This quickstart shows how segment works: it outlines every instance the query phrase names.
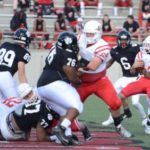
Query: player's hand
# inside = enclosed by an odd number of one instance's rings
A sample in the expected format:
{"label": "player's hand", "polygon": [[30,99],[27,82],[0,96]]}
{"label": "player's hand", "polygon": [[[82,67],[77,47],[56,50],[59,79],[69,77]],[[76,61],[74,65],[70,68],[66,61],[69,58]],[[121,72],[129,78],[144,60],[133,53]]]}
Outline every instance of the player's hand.
{"label": "player's hand", "polygon": [[142,60],[139,60],[135,61],[135,62],[132,67],[133,68],[135,69],[140,68],[144,68],[144,62]]}

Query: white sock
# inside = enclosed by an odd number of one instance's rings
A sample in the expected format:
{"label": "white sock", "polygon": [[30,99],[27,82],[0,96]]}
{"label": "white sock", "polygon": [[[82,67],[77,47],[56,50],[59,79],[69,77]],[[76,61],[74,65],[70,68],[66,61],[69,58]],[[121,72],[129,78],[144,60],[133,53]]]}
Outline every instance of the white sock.
{"label": "white sock", "polygon": [[145,119],[146,118],[146,114],[142,105],[139,101],[139,95],[135,95],[133,96],[132,97],[132,103],[134,107],[138,110],[140,115],[142,119]]}
{"label": "white sock", "polygon": [[60,125],[66,128],[67,129],[71,124],[70,120],[69,120],[66,118],[64,118]]}
{"label": "white sock", "polygon": [[71,136],[72,135],[71,128],[69,126],[67,129],[66,127],[65,134],[67,136]]}

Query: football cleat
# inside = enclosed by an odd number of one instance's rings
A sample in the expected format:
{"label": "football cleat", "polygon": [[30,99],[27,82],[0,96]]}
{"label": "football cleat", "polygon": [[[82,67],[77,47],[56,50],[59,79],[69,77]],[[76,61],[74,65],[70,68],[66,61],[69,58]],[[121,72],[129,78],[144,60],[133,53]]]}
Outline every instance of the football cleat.
{"label": "football cleat", "polygon": [[84,129],[82,131],[83,136],[85,140],[86,141],[90,141],[92,138],[91,134],[87,126],[85,125]]}
{"label": "football cleat", "polygon": [[120,126],[116,128],[116,130],[122,137],[129,138],[133,135],[132,134],[122,126]]}
{"label": "football cleat", "polygon": [[102,126],[108,126],[114,123],[114,121],[111,115],[110,115],[108,119],[106,121],[102,122]]}
{"label": "football cleat", "polygon": [[78,137],[74,134],[70,135],[72,136],[67,136],[69,140],[68,146],[75,145],[81,145],[81,143],[78,139]]}
{"label": "football cleat", "polygon": [[53,129],[52,134],[56,135],[58,139],[59,139],[62,144],[62,145],[66,146],[69,145],[69,139],[66,135],[65,137],[65,128],[59,125],[57,126]]}

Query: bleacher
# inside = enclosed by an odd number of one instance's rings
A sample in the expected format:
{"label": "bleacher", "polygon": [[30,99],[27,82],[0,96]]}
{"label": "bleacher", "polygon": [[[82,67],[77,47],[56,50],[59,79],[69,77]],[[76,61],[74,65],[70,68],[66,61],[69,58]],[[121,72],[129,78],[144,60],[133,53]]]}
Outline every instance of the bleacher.
{"label": "bleacher", "polygon": [[[13,0],[4,0],[4,4],[3,7],[0,7],[0,16],[1,20],[0,27],[0,31],[5,34],[5,33],[10,32],[10,21],[13,15],[13,10],[12,6]],[[117,16],[117,17],[113,15],[113,1],[111,0],[102,0],[103,6],[103,8],[102,13],[105,14],[105,13],[109,14],[114,23],[116,28],[121,28],[123,23],[126,19],[128,14],[128,9],[121,8],[123,9],[119,10],[119,16]],[[102,19],[102,16],[98,16],[96,15],[97,11],[97,8],[93,6],[87,6],[85,12],[85,16],[83,17],[85,21],[92,19],[94,19],[98,20]],[[47,16],[44,16],[45,20],[46,18],[47,30],[50,34],[50,40],[54,39],[53,38],[54,32],[54,23],[56,19],[57,16],[55,15],[51,15]],[[37,15],[31,14],[28,10],[27,12],[27,21],[29,30],[32,31],[33,23],[33,21],[36,16]],[[138,11],[139,1],[135,0],[133,0],[134,4],[134,15],[137,21],[138,17]],[[55,8],[63,8],[64,4],[64,0],[54,0],[54,4]]]}

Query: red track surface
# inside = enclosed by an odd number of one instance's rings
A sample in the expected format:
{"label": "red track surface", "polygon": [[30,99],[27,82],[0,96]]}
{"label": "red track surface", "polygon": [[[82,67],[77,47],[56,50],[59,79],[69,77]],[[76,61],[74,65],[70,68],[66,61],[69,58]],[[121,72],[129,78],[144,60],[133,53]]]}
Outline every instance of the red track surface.
{"label": "red track surface", "polygon": [[26,142],[18,141],[20,142],[14,142],[0,141],[0,150],[61,150],[65,149],[70,150],[74,149],[81,150],[142,150],[142,148],[140,147],[138,147],[130,140],[122,138],[117,133],[113,132],[92,132],[93,139],[92,140],[88,142],[84,142],[84,141],[80,133],[78,135],[79,139],[83,142],[82,145],[78,146],[68,146],[68,147],[55,144],[56,143],[46,142],[36,142],[35,139],[35,134],[33,131],[32,136],[32,137],[30,141]]}

